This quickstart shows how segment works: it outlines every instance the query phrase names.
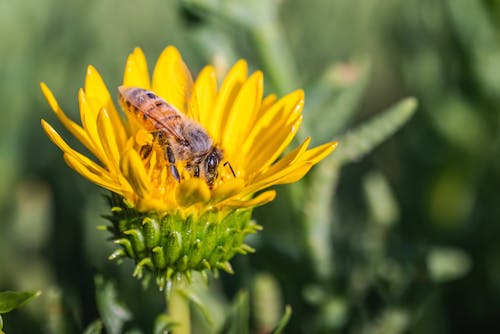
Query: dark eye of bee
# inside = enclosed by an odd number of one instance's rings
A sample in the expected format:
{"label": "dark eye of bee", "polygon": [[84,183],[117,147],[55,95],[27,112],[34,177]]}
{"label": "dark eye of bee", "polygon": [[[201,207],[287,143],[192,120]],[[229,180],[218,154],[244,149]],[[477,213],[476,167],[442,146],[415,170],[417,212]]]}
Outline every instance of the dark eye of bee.
{"label": "dark eye of bee", "polygon": [[214,174],[216,171],[219,164],[219,160],[216,151],[212,151],[207,158],[205,163],[206,165],[206,169],[209,174]]}

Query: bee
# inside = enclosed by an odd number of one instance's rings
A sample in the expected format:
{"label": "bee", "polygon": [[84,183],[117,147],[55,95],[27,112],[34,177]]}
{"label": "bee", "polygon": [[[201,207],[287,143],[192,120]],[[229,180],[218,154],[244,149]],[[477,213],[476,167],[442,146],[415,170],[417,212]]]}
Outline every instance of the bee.
{"label": "bee", "polygon": [[[213,140],[201,125],[184,114],[153,92],[137,87],[129,87],[119,86],[119,100],[123,109],[148,131],[153,134],[155,140],[164,151],[165,159],[169,163],[172,176],[179,182],[180,175],[175,162],[182,162],[183,166],[192,176],[202,178],[211,187],[218,176],[218,167],[223,158],[223,151],[216,146]],[[140,153],[145,153],[146,157],[151,152],[152,146],[142,148]]]}

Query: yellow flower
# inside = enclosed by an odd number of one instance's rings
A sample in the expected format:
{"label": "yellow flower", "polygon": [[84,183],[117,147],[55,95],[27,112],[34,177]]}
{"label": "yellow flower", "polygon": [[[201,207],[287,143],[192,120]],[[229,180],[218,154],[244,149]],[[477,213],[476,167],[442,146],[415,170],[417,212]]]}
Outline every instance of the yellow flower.
{"label": "yellow flower", "polygon": [[[69,119],[60,107],[52,93],[45,84],[41,84],[42,91],[56,115],[63,124],[94,156],[96,161],[71,148],[51,125],[42,119],[42,126],[49,137],[64,153],[64,159],[69,166],[94,183],[123,197],[131,207],[140,212],[155,212],[162,216],[171,214],[184,216],[199,215],[214,211],[220,212],[257,206],[273,201],[276,191],[266,189],[275,185],[296,182],[306,174],[312,166],[324,158],[334,150],[336,143],[328,143],[312,149],[307,149],[311,139],[306,139],[301,145],[279,159],[293,139],[301,124],[304,95],[303,90],[297,90],[279,99],[273,94],[264,97],[263,73],[258,70],[249,76],[247,64],[243,59],[236,63],[219,87],[213,66],[206,66],[194,82],[189,71],[176,48],[169,46],[161,54],[153,72],[151,81],[144,53],[138,48],[128,57],[122,86],[143,88],[152,91],[203,127],[223,152],[224,162],[219,165],[217,180],[210,186],[202,179],[192,176],[183,169],[182,161],[176,162],[181,178],[179,182],[172,176],[161,147],[150,133],[131,118],[121,116],[111,98],[119,93],[116,88],[111,95],[95,67],[88,66],[84,88],[78,92],[81,120],[81,126]],[[140,154],[144,147],[153,147],[151,154]]]}
{"label": "yellow flower", "polygon": [[336,143],[329,143],[307,150],[310,140],[306,139],[301,145],[279,159],[293,139],[301,124],[304,95],[302,90],[295,91],[280,99],[273,95],[263,97],[263,75],[259,70],[249,76],[246,62],[241,60],[235,64],[219,88],[212,65],[205,67],[194,82],[177,49],[168,46],[160,56],[150,81],[145,55],[137,48],[128,58],[122,84],[124,88],[137,87],[151,91],[204,128],[223,155],[223,160],[218,164],[217,177],[209,182],[190,173],[187,162],[169,158],[167,148],[159,135],[149,131],[145,119],[158,123],[154,117],[144,110],[136,113],[124,106],[126,117],[122,117],[113,102],[112,95],[118,95],[118,88],[111,95],[98,72],[91,65],[87,70],[85,84],[78,94],[81,119],[81,126],[69,119],[61,109],[50,90],[42,83],[42,91],[59,120],[94,156],[94,160],[71,148],[50,124],[42,119],[42,125],[49,138],[63,151],[66,163],[86,178],[113,193],[109,198],[112,209],[108,219],[112,224],[104,228],[113,233],[113,240],[119,247],[111,254],[110,259],[132,258],[136,265],[134,275],[147,283],[152,276],[161,289],[174,277],[184,276],[189,278],[193,270],[205,275],[210,271],[222,270],[232,272],[229,260],[236,254],[245,254],[254,250],[243,242],[246,235],[257,232],[261,227],[251,220],[251,208],[273,201],[276,191],[266,189],[274,185],[295,182],[304,176],[310,168],[334,150]]}

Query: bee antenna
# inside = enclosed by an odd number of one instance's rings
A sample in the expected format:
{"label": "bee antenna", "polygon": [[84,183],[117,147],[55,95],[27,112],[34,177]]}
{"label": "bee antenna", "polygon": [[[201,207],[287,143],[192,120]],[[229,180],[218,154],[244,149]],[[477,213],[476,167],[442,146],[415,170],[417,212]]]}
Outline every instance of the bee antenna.
{"label": "bee antenna", "polygon": [[224,168],[227,164],[228,165],[230,170],[233,175],[233,177],[236,177],[235,173],[229,161],[227,161],[223,164]]}

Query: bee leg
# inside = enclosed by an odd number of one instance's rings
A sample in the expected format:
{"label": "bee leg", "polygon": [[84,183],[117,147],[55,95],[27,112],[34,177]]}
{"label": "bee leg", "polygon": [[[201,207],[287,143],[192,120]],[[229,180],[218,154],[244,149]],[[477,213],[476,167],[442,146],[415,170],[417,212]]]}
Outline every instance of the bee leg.
{"label": "bee leg", "polygon": [[156,141],[161,145],[165,145],[166,143],[166,135],[164,131],[158,130],[159,131],[154,131],[150,133],[152,134],[155,141]]}
{"label": "bee leg", "polygon": [[145,159],[149,157],[152,151],[152,145],[144,145],[140,148],[139,153],[141,158],[144,159]]}
{"label": "bee leg", "polygon": [[194,168],[194,175],[195,177],[199,177],[200,172],[199,165],[196,165]]}
{"label": "bee leg", "polygon": [[229,168],[231,172],[233,175],[233,177],[236,177],[235,173],[229,161],[226,161],[224,164],[224,168],[226,165],[230,167]]}
{"label": "bee leg", "polygon": [[170,164],[170,166],[171,172],[174,178],[178,181],[180,181],[180,176],[178,171],[175,165],[175,157],[169,145],[166,148],[166,153],[168,161]]}

